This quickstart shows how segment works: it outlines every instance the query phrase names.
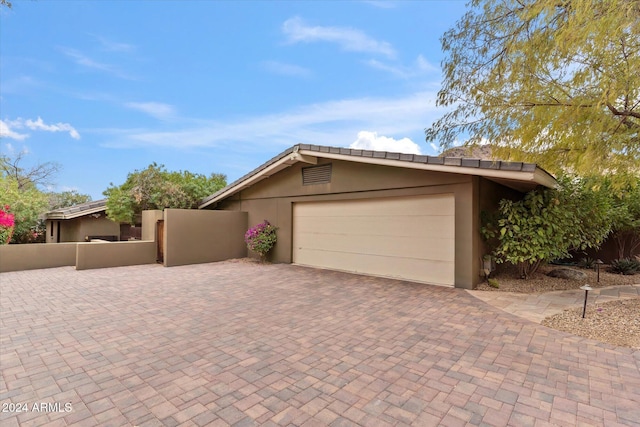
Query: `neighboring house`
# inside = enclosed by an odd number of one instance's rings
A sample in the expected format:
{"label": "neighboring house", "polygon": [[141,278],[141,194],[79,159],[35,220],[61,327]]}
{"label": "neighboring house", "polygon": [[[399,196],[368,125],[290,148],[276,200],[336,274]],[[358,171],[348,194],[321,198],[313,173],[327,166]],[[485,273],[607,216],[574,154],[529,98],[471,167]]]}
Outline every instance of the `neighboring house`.
{"label": "neighboring house", "polygon": [[277,263],[289,263],[471,289],[482,280],[481,264],[485,249],[480,234],[480,211],[494,210],[502,197],[520,198],[522,194],[539,186],[553,187],[556,183],[554,177],[534,164],[449,157],[437,157],[300,144],[290,148],[230,185],[205,199],[199,208],[248,212],[249,226],[267,220],[278,227],[278,240],[270,259]]}
{"label": "neighboring house", "polygon": [[[116,241],[121,240],[121,225],[111,220],[106,217],[106,199],[54,210],[46,213],[42,216],[46,223],[46,243],[77,242],[85,241],[93,239]],[[125,230],[129,226],[124,226]]]}

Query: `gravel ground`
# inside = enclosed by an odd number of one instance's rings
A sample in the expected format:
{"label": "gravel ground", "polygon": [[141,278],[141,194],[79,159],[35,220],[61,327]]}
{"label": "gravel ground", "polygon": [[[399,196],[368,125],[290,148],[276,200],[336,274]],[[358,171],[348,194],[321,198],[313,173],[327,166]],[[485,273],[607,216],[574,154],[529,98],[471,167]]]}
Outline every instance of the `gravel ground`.
{"label": "gravel ground", "polygon": [[545,275],[546,273],[560,266],[550,265],[541,266],[539,270],[533,276],[526,280],[520,279],[515,268],[500,265],[494,278],[498,281],[499,289],[493,288],[484,283],[478,285],[478,290],[510,292],[514,292],[531,294],[562,290],[577,289],[585,284],[589,284],[593,288],[636,284],[640,283],[640,275],[623,275],[610,273],[606,271],[607,265],[602,266],[600,272],[600,282],[597,281],[597,273],[592,270],[569,267],[583,272],[587,275],[587,279],[582,281],[554,278]]}
{"label": "gravel ground", "polygon": [[541,323],[545,326],[583,337],[620,346],[640,349],[640,298],[612,301],[600,304],[588,305],[584,320],[582,316],[582,308],[569,309],[559,314],[547,318]]}
{"label": "gravel ground", "polygon": [[[567,309],[562,313],[546,318],[541,324],[551,328],[584,337],[619,346],[640,349],[640,298],[613,301],[587,306],[586,317],[582,320],[582,308]],[[602,266],[600,272],[600,282],[597,281],[597,275],[595,271],[583,269],[579,269],[587,274],[587,279],[582,281],[553,278],[544,274],[557,266],[542,266],[537,273],[527,280],[518,279],[516,269],[501,267],[495,277],[499,285],[498,289],[489,286],[485,283],[478,286],[479,290],[498,292],[512,292],[532,294],[562,290],[577,289],[586,283],[595,288],[624,285],[640,284],[640,275],[634,275],[628,276],[610,273],[606,271],[607,266]]]}

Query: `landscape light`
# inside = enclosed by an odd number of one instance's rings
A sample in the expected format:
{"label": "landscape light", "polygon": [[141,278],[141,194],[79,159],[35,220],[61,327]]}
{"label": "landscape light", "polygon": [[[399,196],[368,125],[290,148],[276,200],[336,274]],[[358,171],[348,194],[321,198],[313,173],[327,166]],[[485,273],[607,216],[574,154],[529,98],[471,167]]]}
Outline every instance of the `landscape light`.
{"label": "landscape light", "polygon": [[588,292],[593,289],[587,284],[584,284],[586,285],[580,287],[580,289],[585,290],[585,295],[583,311],[582,317],[583,319],[585,318],[588,295]]}

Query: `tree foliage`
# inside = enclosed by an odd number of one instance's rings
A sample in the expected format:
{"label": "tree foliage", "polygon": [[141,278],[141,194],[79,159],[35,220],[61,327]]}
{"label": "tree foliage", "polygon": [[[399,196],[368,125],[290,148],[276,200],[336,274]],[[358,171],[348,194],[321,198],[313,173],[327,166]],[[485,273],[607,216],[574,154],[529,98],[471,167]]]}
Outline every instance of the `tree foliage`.
{"label": "tree foliage", "polygon": [[485,215],[483,221],[482,234],[495,247],[494,254],[499,262],[508,262],[518,266],[522,278],[528,278],[545,261],[569,257],[569,251],[597,247],[602,243],[611,230],[611,196],[607,189],[588,179],[561,177],[559,189],[538,189],[527,193],[522,200],[516,201],[505,199],[500,202],[498,212],[494,215]]}
{"label": "tree foliage", "polygon": [[90,196],[81,194],[76,191],[68,191],[59,193],[45,191],[41,188],[51,185],[54,177],[61,168],[58,164],[50,162],[43,163],[28,167],[22,166],[26,152],[22,152],[13,157],[4,155],[0,156],[0,206],[10,206],[10,211],[14,216],[15,223],[11,243],[28,243],[41,241],[44,235],[45,227],[44,221],[39,218],[44,213],[51,210],[86,202],[91,200]]}
{"label": "tree foliage", "polygon": [[620,191],[613,193],[612,226],[612,237],[615,241],[618,252],[618,258],[621,259],[628,257],[630,258],[640,246],[640,185],[628,185]]}
{"label": "tree foliage", "polygon": [[60,170],[61,166],[57,163],[51,162],[40,163],[34,166],[26,168],[22,165],[26,151],[22,151],[12,158],[5,155],[0,156],[0,172],[17,183],[19,190],[24,190],[30,187],[46,186],[52,184],[52,179]]}
{"label": "tree foliage", "polygon": [[19,183],[14,179],[6,176],[0,176],[0,205],[4,206],[9,205],[11,214],[14,214],[15,223],[13,231],[12,243],[28,243],[37,241],[39,236],[43,234],[44,230],[44,224],[39,218],[40,215],[48,210],[48,198],[46,194],[34,186],[26,186],[21,189]]}
{"label": "tree foliage", "polygon": [[607,173],[617,180],[638,179],[640,159],[640,1],[631,0],[472,0],[468,11],[453,29],[446,31],[441,40],[446,57],[443,62],[444,79],[437,103],[453,108],[426,130],[427,140],[440,140],[445,147],[451,146],[460,136],[469,138],[469,145],[488,140],[496,144],[493,154],[501,158],[536,162],[554,173],[564,169],[578,174]]}
{"label": "tree foliage", "polygon": [[189,209],[197,208],[203,198],[226,186],[226,177],[221,174],[212,174],[208,177],[202,174],[195,174],[187,171],[173,172],[167,171],[164,166],[153,163],[143,170],[128,174],[126,181],[121,186],[116,186],[112,183],[104,193],[108,199],[106,205],[107,216],[114,221],[134,224],[136,215],[140,214],[143,210],[154,209],[176,208]]}
{"label": "tree foliage", "polygon": [[47,194],[48,196],[49,210],[54,210],[74,206],[80,204],[86,203],[91,201],[92,199],[90,195],[82,194],[75,190],[69,190],[71,191],[55,192],[51,192]]}

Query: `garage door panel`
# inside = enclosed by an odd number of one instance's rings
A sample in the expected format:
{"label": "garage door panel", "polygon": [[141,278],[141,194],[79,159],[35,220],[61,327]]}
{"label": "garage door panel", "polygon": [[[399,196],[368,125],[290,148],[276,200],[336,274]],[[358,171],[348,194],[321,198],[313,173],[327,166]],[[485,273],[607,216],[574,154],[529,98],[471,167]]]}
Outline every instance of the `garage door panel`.
{"label": "garage door panel", "polygon": [[340,204],[340,215],[345,217],[354,216],[378,216],[381,214],[386,214],[394,216],[409,216],[416,215],[420,216],[429,215],[454,215],[454,206],[451,195],[435,195],[429,196],[429,200],[425,199],[421,200],[414,198],[394,198],[394,203],[380,205],[380,199],[373,199],[351,200],[341,202],[311,203],[298,205],[299,211],[295,214],[300,217],[309,216],[336,216],[335,203]]}
{"label": "garage door panel", "polygon": [[[346,221],[344,217],[335,216],[307,217],[297,218],[296,229],[302,233],[314,232],[314,230],[333,230],[334,234],[344,233],[351,235],[368,235],[391,236],[399,235],[408,236],[413,236],[417,238],[453,238],[454,216],[425,216],[395,217],[385,215],[378,217],[371,217],[355,216],[351,217],[352,221]],[[383,228],[379,227],[381,219],[386,224]]]}
{"label": "garage door panel", "polygon": [[317,233],[300,233],[297,242],[299,248],[312,248],[328,252],[345,253],[359,253],[380,256],[386,255],[394,257],[420,258],[434,260],[451,260],[454,254],[454,240],[450,238],[431,238],[428,243],[410,236],[398,236],[364,235],[358,236],[327,233],[320,238]]}
{"label": "garage door panel", "polygon": [[293,261],[300,264],[340,270],[407,279],[451,286],[454,282],[455,236],[455,202],[452,194],[438,195],[298,203],[293,206]]}
{"label": "garage door panel", "polygon": [[453,261],[428,261],[404,258],[392,259],[387,256],[372,257],[367,255],[351,253],[345,253],[338,257],[334,254],[326,251],[314,250],[303,250],[299,254],[298,264],[307,265],[349,272],[357,272],[380,276],[389,277],[448,286],[452,284],[450,275],[453,268]]}

